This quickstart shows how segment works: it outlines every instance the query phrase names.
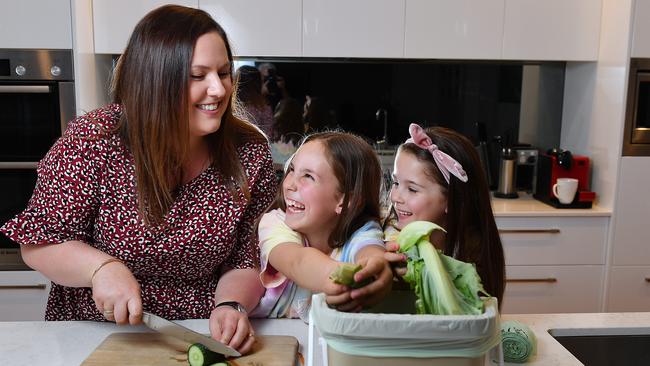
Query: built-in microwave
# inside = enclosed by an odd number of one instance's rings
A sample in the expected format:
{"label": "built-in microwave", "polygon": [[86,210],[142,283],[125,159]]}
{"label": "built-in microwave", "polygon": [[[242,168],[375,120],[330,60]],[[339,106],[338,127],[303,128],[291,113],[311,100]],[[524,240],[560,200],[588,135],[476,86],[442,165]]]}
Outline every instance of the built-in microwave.
{"label": "built-in microwave", "polygon": [[650,156],[650,59],[645,59],[633,58],[630,62],[630,70],[628,84],[623,147],[623,156]]}
{"label": "built-in microwave", "polygon": [[[0,49],[0,226],[25,208],[32,194],[36,181],[36,166],[56,140],[60,137],[68,122],[75,114],[74,84],[72,54],[72,50],[30,50]],[[0,233],[0,270],[27,269],[21,258],[18,245]]]}

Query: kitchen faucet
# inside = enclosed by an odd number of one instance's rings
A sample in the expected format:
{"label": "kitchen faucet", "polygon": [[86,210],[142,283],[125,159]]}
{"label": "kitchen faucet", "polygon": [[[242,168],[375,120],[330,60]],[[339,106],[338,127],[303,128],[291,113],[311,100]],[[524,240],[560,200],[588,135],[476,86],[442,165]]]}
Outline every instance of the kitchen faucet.
{"label": "kitchen faucet", "polygon": [[384,148],[388,146],[388,140],[387,136],[388,122],[387,124],[388,119],[387,114],[388,116],[388,112],[387,110],[383,108],[379,108],[376,112],[376,119],[379,123],[380,117],[383,116],[383,135],[382,140],[377,141],[377,145],[379,149],[380,149]]}

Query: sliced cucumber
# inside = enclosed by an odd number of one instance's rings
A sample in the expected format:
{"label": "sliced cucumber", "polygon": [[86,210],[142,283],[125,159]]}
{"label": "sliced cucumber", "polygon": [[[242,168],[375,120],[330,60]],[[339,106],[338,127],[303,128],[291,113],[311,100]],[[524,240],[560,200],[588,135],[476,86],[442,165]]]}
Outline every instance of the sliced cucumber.
{"label": "sliced cucumber", "polygon": [[204,345],[199,343],[196,343],[191,345],[188,349],[188,361],[191,366],[206,366],[211,365],[217,363],[225,362],[226,360],[225,356],[222,354],[214,352],[208,349]]}

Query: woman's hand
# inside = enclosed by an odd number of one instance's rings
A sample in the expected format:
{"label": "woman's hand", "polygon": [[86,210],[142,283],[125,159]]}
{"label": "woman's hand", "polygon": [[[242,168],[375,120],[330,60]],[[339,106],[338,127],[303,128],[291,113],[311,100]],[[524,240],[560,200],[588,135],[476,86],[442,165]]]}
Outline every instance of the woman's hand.
{"label": "woman's hand", "polygon": [[100,270],[96,272],[92,280],[92,296],[97,308],[104,316],[108,321],[114,321],[120,325],[130,324],[133,325],[141,323],[142,319],[142,305],[140,285],[126,265],[118,261],[115,261],[104,265]]}
{"label": "woman's hand", "polygon": [[238,311],[228,306],[221,306],[212,310],[209,321],[209,326],[212,337],[213,338],[236,349],[242,354],[250,352],[255,341],[254,331],[246,314]]}
{"label": "woman's hand", "polygon": [[401,253],[396,253],[399,248],[399,244],[391,241],[386,243],[386,251],[384,254],[384,258],[390,263],[392,268],[396,275],[401,277],[405,275],[407,271],[406,264],[407,258],[405,254]]}

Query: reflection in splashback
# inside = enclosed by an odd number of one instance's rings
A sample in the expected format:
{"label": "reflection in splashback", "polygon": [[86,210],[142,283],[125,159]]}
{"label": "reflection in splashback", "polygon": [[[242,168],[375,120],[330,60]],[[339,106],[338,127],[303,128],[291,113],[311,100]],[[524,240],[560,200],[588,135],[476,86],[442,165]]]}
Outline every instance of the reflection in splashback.
{"label": "reflection in splashback", "polygon": [[[511,62],[486,62],[391,60],[310,59],[245,59],[237,61],[258,64],[270,62],[276,67],[278,76],[284,78],[287,92],[301,104],[305,102],[307,96],[316,97],[331,111],[332,119],[331,124],[362,135],[373,141],[380,141],[387,134],[388,144],[400,144],[407,136],[408,125],[414,122],[426,126],[443,126],[452,128],[464,134],[474,141],[478,142],[477,122],[485,125],[487,139],[500,135],[504,143],[517,143],[520,136],[520,116],[528,114],[529,102],[522,106],[522,76],[529,65]],[[559,89],[551,93],[560,96],[559,106],[544,105],[560,112],[553,115],[556,125],[558,132],[561,125],[561,97],[563,93],[563,71],[559,82],[549,84]],[[564,64],[554,63],[556,69],[562,70]],[[385,117],[387,129],[383,128]]]}

